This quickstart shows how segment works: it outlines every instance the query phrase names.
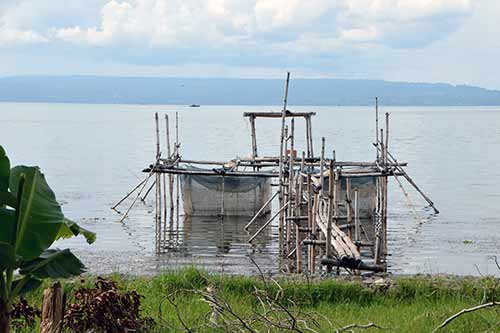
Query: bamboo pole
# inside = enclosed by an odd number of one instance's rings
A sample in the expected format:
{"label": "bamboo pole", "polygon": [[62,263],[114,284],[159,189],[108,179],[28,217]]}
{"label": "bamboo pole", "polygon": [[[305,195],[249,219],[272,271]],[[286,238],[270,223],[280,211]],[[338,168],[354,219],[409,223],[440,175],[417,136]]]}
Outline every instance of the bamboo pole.
{"label": "bamboo pole", "polygon": [[155,116],[156,134],[156,163],[158,163],[158,159],[159,161],[161,155],[160,146],[159,127],[159,121],[158,114],[156,111]]}
{"label": "bamboo pole", "polygon": [[[308,226],[309,230],[312,230],[312,208],[313,210],[312,203],[312,189],[311,176],[309,172],[307,174],[307,206]],[[313,246],[312,245],[308,245],[308,272],[312,274],[312,265],[311,261],[312,251]]]}
{"label": "bamboo pole", "polygon": [[[327,224],[326,243],[326,258],[332,258],[332,252],[331,254],[332,247],[331,243],[332,233],[332,223],[334,211],[334,164],[333,159],[329,165],[329,191],[328,195],[329,199],[328,208],[328,220]],[[332,268],[331,265],[327,265],[327,273],[331,273]]]}
{"label": "bamboo pole", "polygon": [[161,213],[162,209],[161,192],[161,174],[157,173],[156,174],[156,208],[155,212],[156,230],[156,252],[157,254],[161,253],[161,236],[162,232],[161,227]]}
{"label": "bamboo pole", "polygon": [[[304,173],[305,163],[305,153],[306,152],[302,151],[302,158],[300,166],[300,171],[297,176],[298,184],[297,183],[298,189],[295,205],[296,205],[296,216],[302,216],[302,204],[303,178],[302,174]],[[301,273],[302,269],[301,264],[302,266],[302,260],[301,237],[300,224],[298,221],[296,224],[296,269],[297,273]]]}
{"label": "bamboo pole", "polygon": [[[314,239],[316,239],[317,238],[317,234],[316,229],[317,229],[316,218],[319,212],[320,194],[318,193],[310,192],[313,196],[313,212],[312,217],[311,234]],[[313,246],[311,250],[311,263],[312,271],[314,274],[316,267],[315,260],[316,254],[316,250],[314,246]]]}
{"label": "bamboo pole", "polygon": [[[288,191],[289,199],[287,199],[293,203],[289,207],[287,216],[293,216],[294,210],[293,200],[294,196],[293,197],[294,179],[294,162],[295,158],[294,154],[295,144],[294,146],[295,125],[295,121],[293,117],[291,121],[290,134],[290,150],[289,163],[288,186]],[[286,220],[286,235],[287,259],[291,251],[291,226],[290,221]],[[290,261],[288,261],[288,267],[290,267]],[[296,201],[296,195],[295,198]]]}
{"label": "bamboo pole", "polygon": [[255,238],[274,220],[281,212],[287,208],[290,203],[289,202],[284,205],[267,221],[263,224],[253,236],[252,235],[248,241],[250,243],[252,243]]}
{"label": "bamboo pole", "polygon": [[356,189],[354,193],[354,211],[355,231],[355,241],[357,245],[361,240],[360,237],[360,227],[359,212],[358,207],[359,209],[358,202],[359,204],[358,197],[358,189]]}
{"label": "bamboo pole", "polygon": [[[174,180],[172,175],[170,174],[168,175],[169,189],[170,211],[170,221],[173,222],[174,208],[174,199],[173,184]],[[171,149],[170,134],[169,119],[168,115],[165,115],[166,135],[166,140],[167,154],[169,159],[171,159],[172,158]]]}
{"label": "bamboo pole", "polygon": [[258,217],[264,210],[275,198],[279,193],[278,191],[273,194],[259,210],[249,222],[245,225],[244,230],[247,231],[250,226],[251,225],[255,222]]}
{"label": "bamboo pole", "polygon": [[324,176],[324,174],[323,176],[324,170],[324,164],[325,146],[325,137],[322,137],[321,141],[322,141],[321,145],[320,164],[320,187],[321,185],[320,192],[320,196],[322,199],[323,195]]}
{"label": "bamboo pole", "polygon": [[[378,116],[379,109],[378,108],[378,97],[375,97],[375,120],[376,124],[375,133],[375,143],[378,148],[378,144],[379,140],[378,137],[379,133]],[[377,149],[376,160],[379,161],[379,152]]]}
{"label": "bamboo pole", "polygon": [[285,136],[285,123],[287,108],[288,91],[289,87],[290,74],[291,73],[287,72],[283,105],[281,120],[281,130],[280,145],[279,168],[279,203],[280,207],[279,211],[278,232],[280,257],[281,259],[283,247],[283,231],[284,209],[282,209],[284,206],[284,158]]}
{"label": "bamboo pole", "polygon": [[[345,201],[346,203],[347,223],[348,225],[352,225],[352,209],[351,190],[351,182],[350,178],[346,178],[346,197]],[[350,226],[348,229],[348,235],[351,239],[352,237],[352,232]]]}
{"label": "bamboo pole", "polygon": [[314,156],[314,152],[312,134],[312,126],[311,117],[309,116],[306,117],[306,122],[307,126],[306,126],[308,142],[307,145],[307,157],[311,158]]}
{"label": "bamboo pole", "polygon": [[[387,150],[388,165],[390,166],[394,166],[396,170],[400,173],[399,175],[403,176],[422,197],[429,205],[431,207],[432,207],[436,214],[439,214],[439,210],[436,208],[434,203],[419,187],[402,167],[404,165],[397,162],[397,159]],[[376,148],[379,149],[381,148]]]}
{"label": "bamboo pole", "polygon": [[145,202],[146,199],[149,194],[153,188],[156,184],[156,178],[148,189],[145,194],[141,199],[142,202]]}
{"label": "bamboo pole", "polygon": [[131,190],[121,199],[111,207],[111,209],[116,210],[117,207],[131,195],[142,185],[150,178],[147,175],[146,178],[145,178],[140,182]]}
{"label": "bamboo pole", "polygon": [[180,211],[179,213],[180,206],[179,202],[180,198],[180,175],[177,175],[176,184],[176,226],[178,231],[179,225],[179,221]]}
{"label": "bamboo pole", "polygon": [[154,169],[151,169],[151,170],[148,175],[145,182],[142,185],[142,186],[131,204],[122,217],[119,221],[121,222],[125,221],[124,220],[128,215],[130,211],[135,204],[137,200],[138,200],[148,181],[152,175]]}
{"label": "bamboo pole", "polygon": [[255,159],[258,155],[257,149],[256,134],[255,120],[255,116],[250,116],[249,118],[251,126],[251,130],[252,146],[252,159],[255,160]]}

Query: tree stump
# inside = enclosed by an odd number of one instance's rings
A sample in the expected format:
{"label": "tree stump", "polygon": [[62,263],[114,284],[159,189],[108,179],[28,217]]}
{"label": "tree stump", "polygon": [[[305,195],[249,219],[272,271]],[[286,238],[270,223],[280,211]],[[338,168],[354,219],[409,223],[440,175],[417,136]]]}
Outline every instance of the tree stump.
{"label": "tree stump", "polygon": [[43,294],[42,309],[41,318],[40,333],[58,333],[62,332],[63,325],[63,321],[65,302],[65,298],[64,293],[59,282],[55,282],[51,287],[44,290]]}

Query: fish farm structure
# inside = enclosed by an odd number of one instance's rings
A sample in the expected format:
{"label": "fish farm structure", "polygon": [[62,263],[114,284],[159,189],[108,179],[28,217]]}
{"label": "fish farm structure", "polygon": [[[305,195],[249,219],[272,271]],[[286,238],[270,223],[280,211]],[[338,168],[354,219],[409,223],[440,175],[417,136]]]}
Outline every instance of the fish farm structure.
{"label": "fish farm structure", "polygon": [[[401,182],[407,180],[438,214],[434,204],[406,172],[407,163],[400,162],[389,152],[389,113],[379,122],[378,99],[375,106],[374,161],[337,161],[335,151],[326,152],[326,139],[322,137],[319,155],[314,153],[312,126],[313,112],[294,112],[289,110],[287,105],[289,81],[289,72],[286,80],[283,107],[280,112],[246,112],[242,115],[249,120],[251,132],[251,156],[227,161],[185,159],[180,150],[177,112],[175,116],[175,132],[171,133],[168,115],[165,115],[165,139],[167,144],[163,152],[160,146],[161,127],[159,114],[155,113],[156,129],[156,156],[155,161],[143,170],[147,176],[111,208],[116,210],[128,197],[134,197],[132,203],[122,215],[122,220],[126,218],[138,199],[142,199],[150,193],[155,194],[155,250],[157,254],[165,253],[172,248],[168,234],[179,225],[181,201],[184,216],[248,216],[248,222],[244,228],[248,233],[248,243],[254,243],[273,222],[277,224],[279,257],[278,263],[280,272],[289,273],[314,273],[320,271],[339,273],[358,274],[364,271],[387,272],[388,243],[387,238],[388,191],[388,178],[394,178],[412,207],[411,201]],[[257,145],[256,120],[281,121],[279,154],[275,156],[261,156]],[[299,120],[304,122],[305,133],[297,133],[296,124]],[[297,147],[298,136],[305,138],[305,147]]]}

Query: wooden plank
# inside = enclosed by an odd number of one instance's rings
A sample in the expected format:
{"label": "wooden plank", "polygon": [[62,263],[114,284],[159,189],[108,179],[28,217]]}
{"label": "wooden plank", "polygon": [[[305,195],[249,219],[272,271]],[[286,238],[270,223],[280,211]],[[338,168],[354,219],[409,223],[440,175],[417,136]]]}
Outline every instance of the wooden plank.
{"label": "wooden plank", "polygon": [[314,112],[293,112],[289,110],[286,110],[286,112],[244,112],[243,115],[244,117],[265,118],[282,118],[283,114],[284,113],[285,113],[285,117],[289,118],[292,117],[308,117],[316,115],[316,113]]}

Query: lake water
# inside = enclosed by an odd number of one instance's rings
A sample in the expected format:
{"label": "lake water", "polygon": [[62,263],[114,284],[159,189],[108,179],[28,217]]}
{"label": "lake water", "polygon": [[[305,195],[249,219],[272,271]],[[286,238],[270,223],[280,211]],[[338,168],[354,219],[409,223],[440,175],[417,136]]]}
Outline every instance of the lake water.
{"label": "lake water", "polygon": [[[120,272],[140,274],[150,274],[184,265],[198,265],[210,270],[245,274],[253,272],[247,256],[252,255],[265,271],[276,271],[276,225],[272,227],[255,248],[247,246],[248,235],[242,230],[247,219],[192,219],[180,226],[178,237],[179,247],[163,255],[154,255],[154,218],[152,197],[146,204],[138,204],[123,224],[119,222],[120,217],[109,208],[138,182],[143,168],[153,162],[155,151],[154,112],[168,113],[173,120],[175,112],[179,112],[179,128],[182,154],[185,158],[225,160],[250,154],[250,127],[241,114],[245,111],[269,111],[272,107],[236,106],[204,106],[200,108],[166,105],[101,105],[0,103],[0,144],[4,146],[13,164],[39,165],[62,203],[65,214],[98,235],[97,242],[89,246],[81,237],[60,242],[56,246],[70,246],[81,257],[91,272],[98,273]],[[389,259],[390,271],[397,274],[421,273],[498,274],[496,267],[489,257],[500,253],[500,107],[381,107],[381,113],[391,113],[390,150],[398,159],[410,163],[407,171],[436,204],[441,213],[435,216],[414,190],[405,186],[416,206],[420,221],[415,217],[396,182],[390,181],[389,219]],[[316,152],[319,152],[320,137],[327,137],[327,151],[336,150],[337,160],[362,161],[375,159],[373,145],[375,128],[373,107],[290,107],[295,111],[314,111],[313,128]],[[262,154],[278,154],[280,121],[258,121],[257,138]]]}

